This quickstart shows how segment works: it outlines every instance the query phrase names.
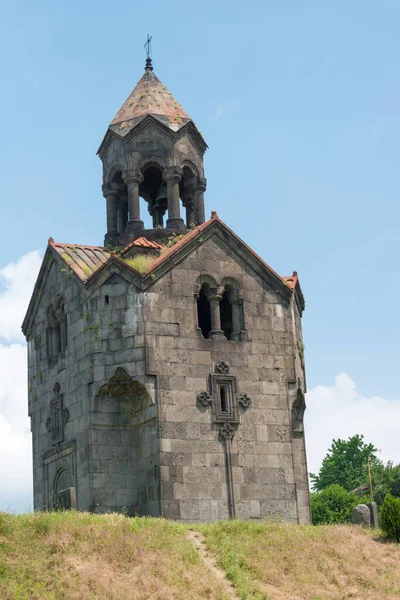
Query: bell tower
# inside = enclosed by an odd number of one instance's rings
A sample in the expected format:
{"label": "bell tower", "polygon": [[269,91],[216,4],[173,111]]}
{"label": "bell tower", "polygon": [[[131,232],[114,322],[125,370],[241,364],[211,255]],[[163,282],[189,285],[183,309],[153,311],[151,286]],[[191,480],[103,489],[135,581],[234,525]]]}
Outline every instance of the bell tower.
{"label": "bell tower", "polygon": [[[99,156],[103,164],[103,194],[106,199],[107,227],[104,244],[126,245],[142,235],[151,240],[162,239],[174,233],[184,233],[191,228],[204,222],[204,194],[206,187],[203,158],[207,145],[194,122],[154,73],[151,58],[147,56],[145,72],[110,124],[98,151]],[[152,218],[152,228],[145,230],[141,211],[145,205]]]}

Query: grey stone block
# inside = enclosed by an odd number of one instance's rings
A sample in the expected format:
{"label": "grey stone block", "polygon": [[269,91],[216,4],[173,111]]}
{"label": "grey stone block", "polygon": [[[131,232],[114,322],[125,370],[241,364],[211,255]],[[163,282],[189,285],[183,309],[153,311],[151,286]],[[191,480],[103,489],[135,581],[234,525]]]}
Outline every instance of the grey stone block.
{"label": "grey stone block", "polygon": [[367,505],[363,504],[358,504],[353,510],[351,516],[351,522],[354,524],[359,524],[365,527],[370,527],[371,523],[371,518],[370,511]]}

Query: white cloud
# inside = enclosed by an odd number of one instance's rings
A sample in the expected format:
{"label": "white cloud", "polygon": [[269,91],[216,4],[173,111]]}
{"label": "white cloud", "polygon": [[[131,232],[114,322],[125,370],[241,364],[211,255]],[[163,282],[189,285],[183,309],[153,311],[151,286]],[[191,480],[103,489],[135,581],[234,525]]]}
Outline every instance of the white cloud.
{"label": "white cloud", "polygon": [[365,397],[357,390],[356,383],[345,373],[341,373],[335,379],[335,384],[331,386],[320,385],[309,391],[306,400],[307,406],[305,422],[308,465],[309,472],[317,473],[329,447],[334,439],[340,438],[345,439],[355,434],[363,434],[366,442],[372,442],[380,451],[379,458],[384,461],[392,460],[396,463],[400,463],[399,429],[400,417],[400,401],[388,400],[378,396]]}
{"label": "white cloud", "polygon": [[17,263],[10,263],[0,271],[0,286],[4,289],[0,294],[0,337],[8,341],[22,341],[21,326],[36,279],[39,269],[41,261],[41,255],[39,251],[33,251],[21,257]]}
{"label": "white cloud", "polygon": [[[29,510],[32,506],[32,469],[30,425],[28,416],[27,393],[27,363],[25,343],[14,343],[7,345],[0,343],[0,479],[0,510]],[[0,297],[0,338],[9,342],[23,340],[20,328],[41,262],[40,253],[36,251],[23,256],[17,263],[11,263],[0,271],[0,282],[4,284]]]}
{"label": "white cloud", "polygon": [[214,117],[215,122],[216,121],[220,119],[224,112],[224,106],[220,104],[217,107],[216,113]]}

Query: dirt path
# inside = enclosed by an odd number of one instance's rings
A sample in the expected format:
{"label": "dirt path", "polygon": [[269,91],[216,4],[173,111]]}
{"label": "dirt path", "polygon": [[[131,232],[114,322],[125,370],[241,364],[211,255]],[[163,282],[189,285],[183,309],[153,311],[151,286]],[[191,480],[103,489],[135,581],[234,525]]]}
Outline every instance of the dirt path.
{"label": "dirt path", "polygon": [[237,594],[233,585],[228,579],[224,570],[220,567],[219,567],[215,558],[209,551],[206,546],[204,539],[204,536],[201,532],[190,530],[187,534],[189,538],[198,550],[201,558],[211,572],[223,585],[226,592],[232,600],[241,600]]}

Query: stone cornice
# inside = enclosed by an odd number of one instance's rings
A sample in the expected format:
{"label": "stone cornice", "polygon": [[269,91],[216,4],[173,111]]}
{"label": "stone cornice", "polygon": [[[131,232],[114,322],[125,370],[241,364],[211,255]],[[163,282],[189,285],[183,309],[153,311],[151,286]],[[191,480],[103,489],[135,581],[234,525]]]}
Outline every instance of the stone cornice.
{"label": "stone cornice", "polygon": [[208,147],[203,137],[197,128],[193,121],[190,121],[184,125],[177,131],[175,135],[175,139],[177,140],[184,136],[184,135],[188,134],[195,144],[203,156]]}
{"label": "stone cornice", "polygon": [[97,154],[102,161],[104,157],[110,145],[113,138],[123,139],[116,133],[110,129],[108,129],[97,151],[96,156]]}
{"label": "stone cornice", "polygon": [[151,115],[147,115],[133,127],[129,133],[123,138],[128,146],[134,139],[136,137],[148,128],[151,127],[155,129],[167,137],[171,140],[173,140],[175,136],[175,132],[166,125]]}

